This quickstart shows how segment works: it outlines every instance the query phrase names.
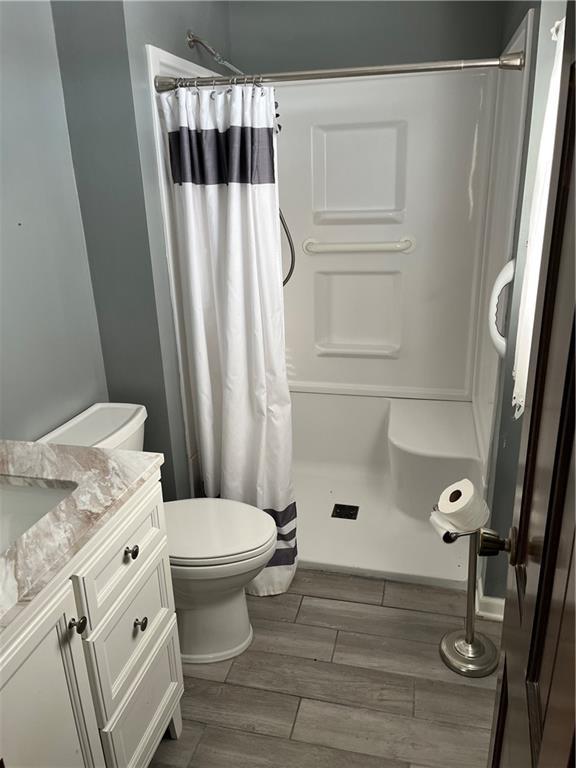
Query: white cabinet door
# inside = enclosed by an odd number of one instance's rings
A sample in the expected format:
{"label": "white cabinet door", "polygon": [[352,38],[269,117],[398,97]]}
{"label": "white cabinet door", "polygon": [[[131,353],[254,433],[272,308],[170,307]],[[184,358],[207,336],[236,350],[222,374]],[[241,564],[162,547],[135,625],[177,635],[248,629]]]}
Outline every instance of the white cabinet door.
{"label": "white cabinet door", "polygon": [[14,640],[4,645],[0,634],[0,756],[7,768],[57,768],[102,767],[104,762],[89,685],[81,636],[67,628],[72,617],[78,618],[72,586],[69,581],[47,605],[43,606],[30,622],[18,632]]}

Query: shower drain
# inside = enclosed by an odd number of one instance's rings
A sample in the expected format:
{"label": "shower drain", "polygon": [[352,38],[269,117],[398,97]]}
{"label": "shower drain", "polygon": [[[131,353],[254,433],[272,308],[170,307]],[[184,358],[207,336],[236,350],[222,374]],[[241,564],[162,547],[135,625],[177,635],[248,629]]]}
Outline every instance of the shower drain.
{"label": "shower drain", "polygon": [[359,506],[354,505],[342,504],[335,504],[333,508],[332,515],[330,515],[334,518],[339,518],[343,519],[356,520],[359,510]]}

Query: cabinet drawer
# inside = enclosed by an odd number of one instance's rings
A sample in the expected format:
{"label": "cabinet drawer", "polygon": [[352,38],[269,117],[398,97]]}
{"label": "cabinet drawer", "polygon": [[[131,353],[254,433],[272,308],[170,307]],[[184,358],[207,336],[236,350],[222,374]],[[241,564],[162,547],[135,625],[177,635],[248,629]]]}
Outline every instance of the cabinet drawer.
{"label": "cabinet drawer", "polygon": [[84,642],[89,662],[90,674],[97,704],[97,713],[100,727],[107,722],[134,681],[157,640],[170,622],[174,608],[166,543],[163,539],[158,548],[154,551],[122,600],[106,617],[104,621]]}
{"label": "cabinet drawer", "polygon": [[179,660],[179,651],[175,616],[173,616],[156,644],[153,651],[145,665],[140,671],[139,677],[110,722],[100,731],[106,758],[107,768],[140,768],[148,765],[157,746],[160,741],[183,691],[183,685]]}
{"label": "cabinet drawer", "polygon": [[165,536],[165,527],[162,503],[161,485],[155,482],[154,487],[140,500],[119,529],[114,535],[112,541],[108,542],[72,577],[79,602],[89,621],[90,630],[95,630],[98,624],[131,583],[147,565],[151,555]]}

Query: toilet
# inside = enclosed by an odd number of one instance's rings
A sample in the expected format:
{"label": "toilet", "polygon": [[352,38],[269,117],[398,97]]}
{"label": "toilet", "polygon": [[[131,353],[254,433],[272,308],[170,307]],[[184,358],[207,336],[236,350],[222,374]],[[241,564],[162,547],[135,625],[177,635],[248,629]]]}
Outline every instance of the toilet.
{"label": "toilet", "polygon": [[261,510],[243,503],[219,499],[193,499],[165,503],[171,568],[183,662],[202,663],[224,660],[239,654],[251,644],[252,630],[248,615],[244,588],[264,567],[275,551],[277,534],[275,524],[271,517]]}
{"label": "toilet", "polygon": [[[178,624],[182,661],[188,663],[207,663],[221,661],[238,655],[250,645],[253,634],[246,605],[245,586],[261,572],[275,551],[277,534],[275,523],[267,513],[250,505],[226,499],[197,498],[164,503],[168,536],[168,544]],[[113,449],[142,450],[146,409],[141,405],[98,402],[71,420],[39,439],[39,441]]]}

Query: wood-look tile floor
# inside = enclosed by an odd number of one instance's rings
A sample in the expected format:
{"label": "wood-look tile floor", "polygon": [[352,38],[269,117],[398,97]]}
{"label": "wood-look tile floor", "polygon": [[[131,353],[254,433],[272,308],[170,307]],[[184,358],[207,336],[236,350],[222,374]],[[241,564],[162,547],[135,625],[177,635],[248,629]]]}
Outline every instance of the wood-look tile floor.
{"label": "wood-look tile floor", "polygon": [[[443,633],[461,625],[465,609],[465,594],[450,590],[312,570],[299,570],[288,594],[275,597],[247,599],[255,636],[250,648],[234,660],[207,665],[184,665],[185,691],[182,700],[183,733],[179,741],[163,740],[151,764],[156,768],[484,768],[487,760],[497,675],[476,680],[459,676],[446,668],[438,655],[438,643]],[[479,620],[479,629],[498,641],[500,624]]]}

